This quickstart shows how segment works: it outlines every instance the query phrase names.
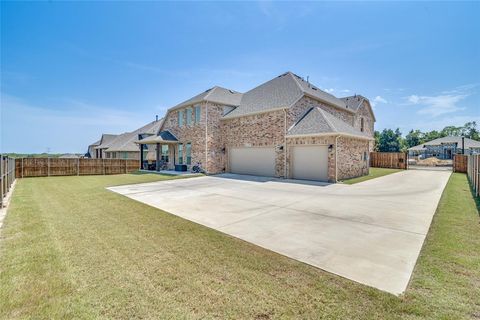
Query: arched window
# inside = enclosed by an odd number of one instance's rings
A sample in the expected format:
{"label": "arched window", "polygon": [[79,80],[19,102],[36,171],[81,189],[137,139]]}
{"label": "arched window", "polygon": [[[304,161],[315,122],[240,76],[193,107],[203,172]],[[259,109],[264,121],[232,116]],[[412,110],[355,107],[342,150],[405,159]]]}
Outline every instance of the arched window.
{"label": "arched window", "polygon": [[361,121],[361,129],[360,127],[361,132],[364,132],[364,119],[362,116]]}

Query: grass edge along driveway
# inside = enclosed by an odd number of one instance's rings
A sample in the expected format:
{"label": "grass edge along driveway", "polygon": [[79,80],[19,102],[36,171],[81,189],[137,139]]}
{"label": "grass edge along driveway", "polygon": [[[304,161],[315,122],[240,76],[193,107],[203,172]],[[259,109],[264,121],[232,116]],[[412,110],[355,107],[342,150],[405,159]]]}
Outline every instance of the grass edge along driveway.
{"label": "grass edge along driveway", "polygon": [[1,235],[0,246],[0,319],[99,318],[192,318],[271,319],[275,318],[376,319],[464,319],[479,317],[479,300],[480,258],[477,253],[480,246],[479,215],[464,174],[453,174],[444,192],[408,289],[403,296],[397,297],[350,281],[150,207],[105,190],[106,186],[154,181],[173,178],[156,175],[132,175],[77,177],[28,178],[19,180]]}
{"label": "grass edge along driveway", "polygon": [[381,177],[387,175],[403,171],[402,169],[379,168],[374,167],[370,167],[369,170],[369,174],[367,175],[354,178],[348,179],[341,181],[341,183],[348,184],[354,184],[373,179]]}

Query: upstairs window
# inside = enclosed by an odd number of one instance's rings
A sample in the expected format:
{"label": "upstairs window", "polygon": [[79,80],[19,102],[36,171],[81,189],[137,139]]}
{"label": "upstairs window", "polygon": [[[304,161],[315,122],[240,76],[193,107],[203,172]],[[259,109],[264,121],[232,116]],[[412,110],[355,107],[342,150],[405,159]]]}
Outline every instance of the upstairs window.
{"label": "upstairs window", "polygon": [[363,132],[364,132],[364,119],[362,116],[360,126],[360,131]]}
{"label": "upstairs window", "polygon": [[191,143],[187,143],[186,146],[185,150],[186,156],[186,164],[189,165],[191,164]]}
{"label": "upstairs window", "polygon": [[184,118],[184,110],[179,110],[178,113],[178,126],[181,127],[183,126]]}
{"label": "upstairs window", "polygon": [[201,112],[201,106],[199,105],[197,105],[193,108],[195,108],[195,123],[199,124],[198,123],[200,122]]}
{"label": "upstairs window", "polygon": [[186,111],[186,125],[188,126],[192,125],[192,114],[193,110],[191,108],[187,108]]}
{"label": "upstairs window", "polygon": [[183,164],[183,144],[178,144],[178,164]]}

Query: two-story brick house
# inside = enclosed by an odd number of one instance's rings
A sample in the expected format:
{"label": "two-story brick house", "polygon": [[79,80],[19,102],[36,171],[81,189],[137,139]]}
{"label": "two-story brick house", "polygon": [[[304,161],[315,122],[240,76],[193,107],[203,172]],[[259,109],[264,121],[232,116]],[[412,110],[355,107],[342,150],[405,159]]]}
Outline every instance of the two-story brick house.
{"label": "two-story brick house", "polygon": [[344,179],[368,174],[368,155],[373,145],[373,135],[375,118],[368,99],[361,96],[344,97],[340,99],[319,89],[291,72],[287,72],[242,94],[238,92],[218,87],[210,89],[168,110],[158,135],[139,140],[139,144],[156,144],[158,157],[168,162],[168,168],[173,169],[175,164],[184,164],[188,167],[199,163],[208,174],[227,172],[267,176],[335,182]]}

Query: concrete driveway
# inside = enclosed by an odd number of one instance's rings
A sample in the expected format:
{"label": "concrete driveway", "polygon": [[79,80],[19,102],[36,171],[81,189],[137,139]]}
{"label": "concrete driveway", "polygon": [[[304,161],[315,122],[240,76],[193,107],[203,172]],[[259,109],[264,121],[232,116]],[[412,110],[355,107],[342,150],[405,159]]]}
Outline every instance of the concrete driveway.
{"label": "concrete driveway", "polygon": [[451,172],[441,171],[411,170],[393,174],[354,185],[310,183],[296,181],[227,174],[108,188],[113,191],[184,218],[220,231],[352,280],[395,294],[400,294],[405,291],[440,198]]}

